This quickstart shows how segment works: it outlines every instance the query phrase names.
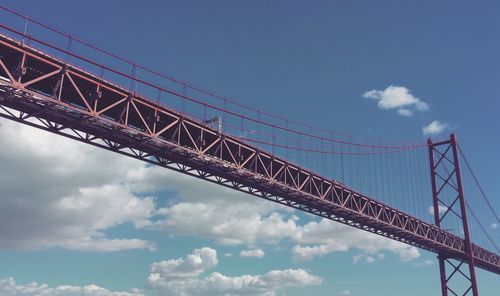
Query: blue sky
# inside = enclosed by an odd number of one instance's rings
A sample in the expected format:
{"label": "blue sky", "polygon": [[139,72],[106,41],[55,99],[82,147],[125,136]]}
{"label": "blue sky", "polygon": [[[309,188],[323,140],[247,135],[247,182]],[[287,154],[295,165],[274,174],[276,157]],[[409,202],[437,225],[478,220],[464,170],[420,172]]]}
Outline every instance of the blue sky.
{"label": "blue sky", "polygon": [[[258,108],[311,124],[363,137],[414,140],[425,139],[422,128],[437,120],[443,125],[440,137],[454,131],[495,207],[500,209],[500,187],[496,168],[500,165],[498,150],[500,72],[499,3],[492,1],[349,1],[178,1],[88,1],[80,2],[56,1],[1,1],[6,5],[135,61]],[[31,289],[42,295],[54,295],[62,286],[71,285],[80,296],[85,290],[93,295],[117,295],[112,291],[126,291],[131,295],[169,295],[204,287],[213,294],[229,285],[240,285],[256,295],[409,295],[439,295],[438,267],[434,255],[315,218],[285,209],[170,172],[24,127],[3,121],[0,130],[1,187],[5,188],[0,203],[0,222],[8,230],[0,230],[0,288],[18,295]],[[500,277],[478,271],[481,295],[494,295],[500,287]],[[390,86],[399,87],[396,97],[419,101],[393,107],[382,104],[392,99]],[[312,258],[307,257],[305,247],[317,248]],[[182,280],[171,276],[182,271],[188,273]],[[249,283],[244,281],[261,281],[260,291]],[[56,189],[51,185],[54,179],[60,180]],[[498,240],[498,226],[491,234]]]}

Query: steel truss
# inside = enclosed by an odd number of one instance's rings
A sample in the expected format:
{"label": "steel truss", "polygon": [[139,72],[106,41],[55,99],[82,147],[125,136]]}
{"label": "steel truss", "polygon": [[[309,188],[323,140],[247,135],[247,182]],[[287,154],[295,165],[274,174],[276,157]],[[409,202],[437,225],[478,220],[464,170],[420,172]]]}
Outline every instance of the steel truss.
{"label": "steel truss", "polygon": [[[336,221],[458,260],[468,260],[467,243],[462,238],[363,195],[334,180],[329,180],[273,155],[211,128],[207,125],[75,67],[15,40],[0,35],[0,116],[9,119],[92,145],[170,169],[316,215]],[[500,275],[500,256],[471,244],[476,266]]]}
{"label": "steel truss", "polygon": [[[428,142],[434,210],[435,223],[440,229],[444,221],[455,219],[460,221],[463,228],[466,258],[458,259],[441,254],[438,257],[441,280],[442,296],[448,296],[449,292],[454,295],[468,295],[479,296],[475,271],[475,258],[470,236],[465,199],[462,183],[459,162],[457,142],[453,133],[448,141],[433,143],[429,138]],[[458,288],[452,287],[452,280],[458,276],[462,277],[470,283],[465,289],[458,294]],[[468,267],[467,271],[461,270],[465,263]]]}

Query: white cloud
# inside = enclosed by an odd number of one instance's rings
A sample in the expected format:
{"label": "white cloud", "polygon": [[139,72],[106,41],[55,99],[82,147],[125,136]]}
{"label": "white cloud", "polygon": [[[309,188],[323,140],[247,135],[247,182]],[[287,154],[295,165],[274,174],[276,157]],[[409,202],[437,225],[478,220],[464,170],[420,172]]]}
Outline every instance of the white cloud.
{"label": "white cloud", "polygon": [[422,128],[423,135],[426,136],[436,135],[441,133],[445,130],[449,129],[449,125],[446,123],[442,123],[436,120],[423,127]]}
{"label": "white cloud", "polygon": [[142,227],[154,212],[156,207],[154,198],[147,196],[147,192],[142,192],[140,196],[122,181],[126,179],[128,171],[138,170],[143,164],[134,160],[26,126],[6,121],[0,128],[0,185],[2,189],[2,197],[0,201],[0,224],[5,226],[0,229],[0,249],[37,249],[58,246],[70,249],[102,252],[133,249],[155,249],[152,242],[131,238],[108,239],[103,230],[130,222],[137,227]]}
{"label": "white cloud", "polygon": [[113,239],[99,238],[99,236],[105,236],[100,233],[96,233],[95,235],[86,237],[82,237],[77,239],[65,239],[58,244],[60,246],[67,249],[74,250],[79,250],[101,252],[111,252],[127,250],[139,249],[143,249],[147,250],[152,251],[156,250],[156,245],[152,242],[139,239]]}
{"label": "white cloud", "polygon": [[228,252],[229,253],[225,253],[224,256],[227,257],[233,257],[233,254]]}
{"label": "white cloud", "polygon": [[[268,208],[257,203],[250,203],[244,198],[213,194],[208,190],[204,190],[207,194],[195,197],[183,195],[184,199],[190,202],[180,202],[157,212],[161,218],[148,227],[184,235],[189,235],[211,239],[221,244],[233,245],[275,244],[281,241],[288,241],[296,245],[292,249],[292,255],[296,261],[304,261],[311,260],[315,257],[325,255],[333,252],[344,251],[354,248],[371,253],[375,253],[380,250],[388,250],[399,255],[403,261],[408,261],[419,256],[418,250],[413,247],[353,228],[348,226],[324,219],[319,222],[310,222],[302,225],[296,216],[278,212],[280,208]],[[186,193],[183,189],[179,186],[180,194]],[[200,200],[209,200],[210,202],[200,202]]]}
{"label": "white cloud", "polygon": [[240,251],[239,255],[242,257],[250,257],[261,258],[265,256],[265,252],[261,249],[254,249],[250,250],[244,250]]}
{"label": "white cloud", "polygon": [[398,86],[390,85],[384,90],[373,90],[365,92],[362,96],[366,98],[372,99],[378,101],[378,107],[383,110],[397,110],[398,114],[405,116],[412,116],[414,111],[428,111],[429,107],[427,103],[412,95],[409,89],[402,86]]}
{"label": "white cloud", "polygon": [[[443,205],[438,205],[438,213],[441,214],[445,213],[447,211],[447,207]],[[434,206],[429,206],[428,211],[429,214],[434,215]]]}
{"label": "white cloud", "polygon": [[[131,222],[137,226],[141,226],[147,224],[150,216],[155,209],[155,203],[152,197],[139,198],[125,186],[118,184],[112,184],[99,187],[79,188],[77,193],[73,195],[62,197],[56,204],[56,209],[62,212],[66,212],[74,216],[86,216],[94,229],[104,229],[128,222]],[[101,207],[106,209],[106,215],[97,219],[94,217],[88,217],[89,212],[100,211]]]}
{"label": "white cloud", "polygon": [[[218,264],[217,251],[211,248],[205,247],[193,251],[184,258],[173,259],[156,262],[150,265],[150,271],[145,287],[152,292],[156,292],[160,296],[194,296],[201,295],[228,296],[244,295],[253,296],[274,296],[279,291],[285,288],[292,287],[297,288],[320,284],[322,279],[302,269],[294,269],[272,270],[264,274],[233,276],[229,276],[216,272],[204,275],[209,270],[215,268]],[[112,292],[104,288],[95,285],[77,286],[71,286],[63,285],[52,288],[45,284],[39,284],[35,282],[24,285],[17,284],[13,278],[0,279],[0,295],[5,296],[145,296],[144,291],[137,289],[133,289],[128,292]]]}
{"label": "white cloud", "polygon": [[495,229],[499,227],[500,226],[496,223],[493,223],[489,226],[493,229]]}
{"label": "white cloud", "polygon": [[397,113],[402,116],[408,117],[413,115],[413,111],[412,111],[408,109],[399,109],[398,108]]}
{"label": "white cloud", "polygon": [[168,282],[150,281],[149,286],[159,290],[159,295],[177,295],[181,296],[194,295],[232,296],[241,295],[266,296],[272,296],[276,295],[276,290],[289,287],[301,287],[320,284],[322,281],[319,277],[313,276],[306,271],[301,269],[287,269],[285,270],[273,270],[267,273],[260,275],[246,275],[231,277],[215,272],[202,279],[194,279],[187,281],[172,281]]}
{"label": "white cloud", "polygon": [[[419,257],[420,253],[415,247],[381,237],[374,234],[364,232],[345,225],[323,219],[318,222],[310,222],[301,227],[300,232],[294,242],[300,243],[292,248],[292,254],[295,260],[300,261],[306,261],[311,260],[316,256],[321,256],[332,252],[345,251],[354,248],[364,251],[369,254],[375,254],[379,251],[386,250],[399,255],[402,262],[407,262]],[[309,246],[302,246],[305,244]]]}
{"label": "white cloud", "polygon": [[192,186],[192,178],[176,174],[168,175],[161,175],[158,167],[149,167],[134,171],[134,176],[129,175],[128,179],[131,187],[140,186],[145,186],[150,190],[168,184],[170,190],[175,190],[180,198],[179,202],[161,209],[156,213],[157,219],[146,227],[179,235],[200,237],[213,240],[217,243],[225,245],[242,245],[253,246],[257,244],[275,244],[285,241],[293,243],[292,254],[295,260],[300,261],[311,260],[315,257],[353,248],[372,253],[382,250],[388,250],[399,255],[402,260],[408,261],[419,256],[418,250],[413,247],[332,221],[323,219],[318,222],[312,222],[301,224],[298,217],[287,208],[254,198],[213,184],[200,182],[196,186]]}
{"label": "white cloud", "polygon": [[354,255],[352,259],[353,259],[353,263],[356,264],[362,260],[365,255],[361,254],[357,254],[359,255]]}
{"label": "white cloud", "polygon": [[234,196],[232,203],[222,202],[221,197],[204,195],[210,202],[205,203],[199,202],[181,202],[174,205],[159,212],[165,219],[156,221],[151,227],[155,229],[163,230],[185,235],[192,235],[212,239],[221,244],[230,245],[253,244],[260,241],[268,243],[276,243],[285,238],[289,238],[297,233],[297,223],[291,218],[285,218],[282,214],[275,212],[268,214],[266,209],[260,209],[258,203],[254,204],[242,200],[238,201]]}
{"label": "white cloud", "polygon": [[408,261],[419,256],[418,250],[413,247],[353,228],[348,226],[324,219],[319,222],[311,222],[301,225],[296,217],[274,211],[268,214],[270,209],[249,203],[244,199],[238,199],[234,197],[229,200],[225,197],[206,195],[202,196],[211,203],[198,202],[199,198],[194,202],[181,202],[159,211],[161,218],[149,227],[182,235],[189,235],[211,239],[221,244],[236,245],[275,244],[284,240],[296,244],[292,249],[292,255],[296,261],[306,261],[311,260],[315,257],[325,255],[333,252],[344,251],[355,248],[371,253],[375,253],[380,250],[388,250],[399,255],[403,261]]}
{"label": "white cloud", "polygon": [[367,263],[373,263],[377,260],[381,260],[385,258],[385,255],[380,253],[381,254],[374,254],[373,256],[365,254],[361,254],[355,255],[353,257],[353,263],[356,264],[362,261],[366,262]]}
{"label": "white cloud", "polygon": [[332,243],[328,244],[309,246],[295,245],[292,249],[293,258],[297,261],[310,261],[314,259],[314,257],[319,256],[325,255],[333,252],[342,251],[347,251],[348,247],[341,244]]}
{"label": "white cloud", "polygon": [[350,295],[350,291],[349,290],[345,290],[341,292],[340,295],[342,296],[346,296]]}
{"label": "white cloud", "polygon": [[0,281],[0,295],[5,296],[145,296],[139,289],[134,289],[129,292],[113,292],[95,285],[88,285],[80,287],[78,286],[59,286],[52,288],[45,284],[39,284],[35,282],[25,285],[18,285],[13,278],[7,278]]}
{"label": "white cloud", "polygon": [[196,249],[185,258],[173,259],[159,262],[151,264],[151,271],[150,278],[156,280],[160,278],[167,281],[188,278],[196,277],[208,269],[215,267],[218,263],[216,250],[209,248],[204,248],[200,249]]}
{"label": "white cloud", "polygon": [[[322,282],[321,278],[310,274],[306,271],[301,269],[296,269],[274,270],[261,275],[245,275],[233,277],[214,272],[204,277],[199,276],[209,269],[214,268],[217,263],[216,251],[210,248],[196,249],[184,259],[183,258],[155,263],[151,266],[151,272],[148,278],[147,287],[158,291],[159,295],[165,296],[170,295],[177,295],[181,296],[194,295],[218,295],[222,296],[241,295],[268,296],[276,295],[277,290],[288,287],[302,287],[312,285],[317,285]],[[182,270],[180,277],[172,273],[177,271]],[[206,253],[206,256],[201,256],[200,253]],[[185,264],[189,261],[194,261],[193,263]]]}
{"label": "white cloud", "polygon": [[435,263],[431,260],[427,259],[421,262],[414,262],[413,265],[417,267],[423,267],[432,265]]}

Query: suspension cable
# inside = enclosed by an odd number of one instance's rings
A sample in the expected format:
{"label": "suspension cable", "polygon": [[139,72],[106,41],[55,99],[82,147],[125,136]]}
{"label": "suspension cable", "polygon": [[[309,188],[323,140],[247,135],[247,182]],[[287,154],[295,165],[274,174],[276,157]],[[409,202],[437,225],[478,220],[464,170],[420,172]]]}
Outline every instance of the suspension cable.
{"label": "suspension cable", "polygon": [[488,233],[483,225],[479,220],[477,216],[470,206],[468,202],[466,200],[466,206],[469,210],[475,220],[482,231],[486,236],[487,238],[494,247],[498,253],[500,253],[500,249],[498,246]]}
{"label": "suspension cable", "polygon": [[487,203],[488,207],[495,217],[497,223],[500,224],[500,219],[486,194],[475,175],[460,146],[458,145],[457,145],[461,156],[465,163],[468,169],[472,176],[475,183],[479,189],[482,197],[485,201]]}

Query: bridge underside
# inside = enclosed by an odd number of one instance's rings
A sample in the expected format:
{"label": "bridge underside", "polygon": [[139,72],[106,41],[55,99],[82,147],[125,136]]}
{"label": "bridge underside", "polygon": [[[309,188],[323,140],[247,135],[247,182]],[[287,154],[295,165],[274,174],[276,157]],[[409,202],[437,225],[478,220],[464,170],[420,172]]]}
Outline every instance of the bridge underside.
{"label": "bridge underside", "polygon": [[[0,116],[9,119],[92,145],[170,169],[342,223],[418,247],[460,261],[467,261],[464,240],[452,234],[354,191],[343,184],[322,177],[232,137],[218,132],[204,124],[79,69],[6,37],[0,35]],[[500,274],[500,259],[498,255],[473,245],[472,250],[476,267]],[[159,89],[174,95],[180,95],[164,89]]]}

